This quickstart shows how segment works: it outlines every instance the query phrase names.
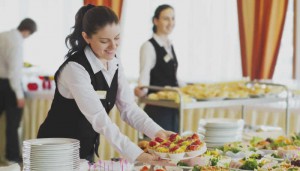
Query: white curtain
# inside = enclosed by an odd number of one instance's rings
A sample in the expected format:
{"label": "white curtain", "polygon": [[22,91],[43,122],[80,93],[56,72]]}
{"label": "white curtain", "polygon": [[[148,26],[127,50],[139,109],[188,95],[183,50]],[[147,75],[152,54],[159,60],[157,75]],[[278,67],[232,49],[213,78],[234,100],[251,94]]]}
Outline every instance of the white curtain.
{"label": "white curtain", "polygon": [[40,67],[45,74],[54,74],[58,67],[64,61],[64,55],[68,52],[64,42],[65,37],[70,33],[70,29],[74,24],[76,11],[83,5],[83,0],[0,0],[0,31],[4,31],[9,30],[18,26],[22,19],[29,17],[36,21],[39,30],[25,41],[24,50],[24,60]]}
{"label": "white curtain", "polygon": [[[211,81],[221,81],[232,80],[241,78],[241,66],[236,0],[137,0],[124,0],[122,18],[122,44],[120,48],[120,53],[127,77],[131,79],[136,80],[139,74],[139,49],[143,42],[149,39],[152,35],[152,24],[151,19],[156,7],[165,3],[172,5],[175,9],[176,25],[174,30],[171,36],[179,62],[179,68],[178,75],[181,80],[194,82]],[[38,31],[32,36],[25,41],[24,60],[39,66],[42,70],[48,74],[53,74],[62,62],[67,51],[64,41],[65,37],[70,33],[70,29],[73,25],[76,12],[83,5],[83,0],[0,0],[0,32],[16,28],[22,19],[29,17],[35,20],[38,26]],[[292,32],[293,4],[289,2],[289,9],[287,15],[284,33],[274,77],[277,80],[287,79],[291,78],[292,51]]]}
{"label": "white curtain", "polygon": [[179,63],[178,75],[180,80],[191,82],[204,82],[233,80],[242,78],[241,69],[240,51],[239,40],[237,9],[236,0],[212,0],[210,1],[204,0],[125,0],[122,16],[122,41],[120,54],[127,76],[133,79],[138,78],[139,72],[139,49],[143,42],[152,37],[152,23],[151,19],[157,6],[164,4],[169,4],[175,8],[175,15],[176,25],[171,37]]}
{"label": "white curtain", "polygon": [[[273,80],[282,83],[290,85],[291,79],[292,81],[293,63],[293,55],[294,47],[293,43],[294,35],[293,30],[294,32],[294,1],[290,0],[289,2],[288,0],[288,6],[284,25],[282,38],[281,40],[280,47],[273,77]],[[296,29],[296,32],[298,32],[299,29]],[[296,33],[295,37],[299,35]],[[299,82],[299,78],[297,81]],[[298,54],[297,52],[296,55]],[[298,86],[299,88],[299,83]]]}

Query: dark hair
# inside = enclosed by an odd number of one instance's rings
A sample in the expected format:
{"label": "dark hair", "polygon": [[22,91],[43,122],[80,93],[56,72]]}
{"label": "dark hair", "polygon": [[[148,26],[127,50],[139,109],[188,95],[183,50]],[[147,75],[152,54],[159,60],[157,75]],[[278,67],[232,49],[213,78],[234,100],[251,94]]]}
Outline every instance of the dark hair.
{"label": "dark hair", "polygon": [[84,32],[90,37],[94,34],[100,29],[104,27],[108,24],[116,23],[117,25],[119,22],[119,20],[117,16],[110,8],[103,6],[98,6],[90,5],[89,3],[89,5],[81,7],[77,13],[76,12],[75,20],[75,24],[72,28],[74,29],[72,33],[66,37],[65,41],[66,45],[69,50],[67,54],[66,53],[66,57],[69,57],[76,52],[84,50],[84,48],[88,45],[85,41],[82,36],[82,32]]}
{"label": "dark hair", "polygon": [[153,27],[152,29],[155,34],[157,32],[157,28],[154,24],[154,19],[159,19],[160,15],[161,12],[166,9],[170,8],[174,10],[173,7],[167,4],[163,4],[163,5],[158,6],[155,11],[153,18],[152,16]]}
{"label": "dark hair", "polygon": [[33,20],[29,18],[24,18],[26,19],[22,20],[17,29],[20,31],[29,31],[30,33],[31,34],[32,34],[37,31],[37,26],[34,20]]}

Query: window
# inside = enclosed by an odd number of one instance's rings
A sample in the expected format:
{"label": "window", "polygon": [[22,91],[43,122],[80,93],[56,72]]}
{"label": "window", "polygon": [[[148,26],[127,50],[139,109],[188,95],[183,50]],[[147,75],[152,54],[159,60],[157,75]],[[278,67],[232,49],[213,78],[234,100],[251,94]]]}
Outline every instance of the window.
{"label": "window", "polygon": [[83,4],[82,0],[0,0],[0,21],[1,19],[0,31],[5,31],[17,27],[21,21],[23,19],[27,17],[31,18],[36,21],[38,28],[37,32],[26,40],[24,46],[24,60],[40,67],[44,74],[54,74],[54,73],[62,62],[67,51],[64,41],[66,36],[70,33],[70,28],[74,25],[75,15],[78,10]]}
{"label": "window", "polygon": [[137,79],[139,74],[139,50],[141,45],[152,36],[152,17],[157,6],[167,3],[173,6],[175,10],[175,15],[176,25],[171,37],[179,63],[178,76],[180,80],[191,82],[223,81],[241,79],[242,75],[238,27],[237,8],[236,0],[217,1],[197,0],[190,0],[186,1],[178,0],[126,0],[124,6],[121,22],[123,27],[120,55],[125,69],[126,75],[133,79]]}

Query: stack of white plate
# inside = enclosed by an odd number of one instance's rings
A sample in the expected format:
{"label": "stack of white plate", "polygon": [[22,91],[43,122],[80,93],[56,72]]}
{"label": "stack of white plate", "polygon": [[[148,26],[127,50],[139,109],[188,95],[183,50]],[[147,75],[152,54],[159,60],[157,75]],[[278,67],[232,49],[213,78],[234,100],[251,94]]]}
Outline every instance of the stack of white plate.
{"label": "stack of white plate", "polygon": [[78,140],[65,138],[44,138],[40,139],[35,139],[27,140],[23,142],[23,171],[52,171],[56,170],[71,171],[75,171],[79,170],[80,162],[79,152],[80,144]]}
{"label": "stack of white plate", "polygon": [[205,139],[204,139],[207,145],[207,147],[216,147],[224,145],[226,143],[237,141],[241,141],[242,137],[242,133],[244,124],[244,120],[240,119],[230,119],[218,118],[214,118],[212,119],[201,119],[199,122],[199,127],[198,132],[206,134],[205,135]]}

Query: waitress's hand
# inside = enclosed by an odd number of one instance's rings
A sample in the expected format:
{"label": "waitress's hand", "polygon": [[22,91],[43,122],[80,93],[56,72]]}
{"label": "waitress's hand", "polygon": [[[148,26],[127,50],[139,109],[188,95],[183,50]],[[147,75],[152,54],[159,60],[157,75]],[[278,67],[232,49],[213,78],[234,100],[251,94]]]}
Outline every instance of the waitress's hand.
{"label": "waitress's hand", "polygon": [[170,138],[168,137],[172,134],[176,134],[175,133],[171,131],[162,130],[158,131],[155,135],[155,137],[159,137],[163,139],[165,139]]}
{"label": "waitress's hand", "polygon": [[167,166],[176,166],[176,164],[175,163],[171,163],[169,160],[164,160],[159,158],[159,156],[152,154],[146,153],[142,153],[136,160],[139,162],[152,165]]}
{"label": "waitress's hand", "polygon": [[137,86],[134,90],[135,95],[138,97],[142,97],[146,95],[146,93],[142,88],[138,86],[138,88]]}

